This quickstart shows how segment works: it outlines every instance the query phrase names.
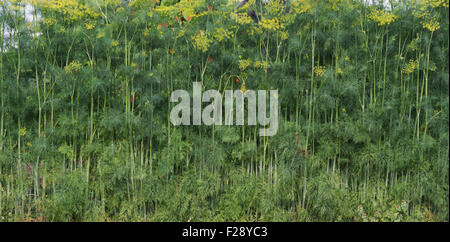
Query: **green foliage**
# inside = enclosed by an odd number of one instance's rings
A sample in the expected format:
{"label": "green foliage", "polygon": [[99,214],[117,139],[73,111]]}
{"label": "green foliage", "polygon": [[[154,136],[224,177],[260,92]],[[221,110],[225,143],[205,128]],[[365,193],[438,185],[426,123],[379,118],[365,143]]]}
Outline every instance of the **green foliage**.
{"label": "green foliage", "polygon": [[[361,1],[291,0],[288,12],[279,0],[264,6],[259,0],[239,10],[229,1],[162,1],[159,5],[153,0],[119,1],[49,0],[27,1],[8,0],[0,2],[0,221],[449,221],[449,129],[448,1],[391,1],[393,6],[367,5]],[[173,126],[168,117],[174,104],[169,102],[171,93],[178,89],[191,90],[194,81],[201,82],[204,88],[220,90],[279,90],[279,130],[274,137],[259,137],[259,126]],[[246,15],[252,10],[260,18],[258,23]],[[24,14],[24,4],[31,4],[35,11]]]}

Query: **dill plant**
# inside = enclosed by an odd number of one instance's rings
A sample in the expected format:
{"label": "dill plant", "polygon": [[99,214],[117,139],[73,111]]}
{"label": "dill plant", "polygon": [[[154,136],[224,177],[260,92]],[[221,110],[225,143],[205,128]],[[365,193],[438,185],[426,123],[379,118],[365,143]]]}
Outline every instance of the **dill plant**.
{"label": "dill plant", "polygon": [[[380,3],[369,5],[361,1],[320,0],[272,1],[268,4],[252,0],[237,10],[235,1],[186,0],[157,2],[150,0],[119,1],[61,0],[1,1],[0,13],[0,221],[448,221],[448,1],[442,0],[392,2],[387,6]],[[280,131],[273,137],[259,137],[259,126],[173,126],[168,118],[171,109],[170,94],[177,89],[192,90],[192,82],[201,82],[204,89],[233,90],[279,89]],[[25,9],[32,6],[31,21]]]}

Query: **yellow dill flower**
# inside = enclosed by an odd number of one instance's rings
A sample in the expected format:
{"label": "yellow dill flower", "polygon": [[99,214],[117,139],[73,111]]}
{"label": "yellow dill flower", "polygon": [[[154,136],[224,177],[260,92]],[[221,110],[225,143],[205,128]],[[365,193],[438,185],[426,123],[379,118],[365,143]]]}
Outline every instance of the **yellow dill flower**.
{"label": "yellow dill flower", "polygon": [[43,21],[46,25],[51,26],[55,24],[56,24],[57,20],[54,18],[45,18],[44,16]]}
{"label": "yellow dill flower", "polygon": [[250,24],[254,21],[248,15],[247,13],[236,13],[238,14],[233,13],[232,15],[232,19],[234,19],[237,23],[242,25],[246,24]]}
{"label": "yellow dill flower", "polygon": [[346,60],[347,62],[351,60],[350,59],[349,56],[346,56],[345,58],[345,62]]}
{"label": "yellow dill flower", "polygon": [[289,35],[288,32],[282,31],[280,35],[281,39],[284,40],[288,39]]}
{"label": "yellow dill flower", "polygon": [[119,43],[117,40],[113,40],[112,43],[111,43],[113,47],[117,47]]}
{"label": "yellow dill flower", "polygon": [[85,27],[87,30],[91,30],[96,26],[94,24],[90,23],[85,23]]}
{"label": "yellow dill flower", "polygon": [[343,70],[341,68],[337,68],[336,73],[336,74],[340,75],[343,74]]}
{"label": "yellow dill flower", "polygon": [[[152,0],[151,1],[147,0],[131,0],[129,4],[131,6],[137,8],[141,8],[145,7],[148,2],[155,2],[153,3],[157,2]],[[107,0],[105,1],[109,1],[111,0]],[[112,1],[116,1],[118,0],[114,0]],[[119,3],[120,5],[120,2]]]}
{"label": "yellow dill flower", "polygon": [[[269,63],[266,61],[255,61],[253,62],[253,66],[254,68],[258,68],[267,69],[269,67]],[[251,62],[250,64],[247,62],[250,62],[250,59],[242,61],[243,63],[242,62],[243,67],[247,68],[246,67],[247,64],[251,65]]]}
{"label": "yellow dill flower", "polygon": [[[191,20],[192,18],[199,17],[203,16],[209,13],[209,11],[205,11],[201,13],[196,14],[196,9],[197,9],[206,4],[206,0],[180,0],[180,1],[174,4],[167,6],[162,5],[155,8],[152,10],[158,14],[169,17],[180,15],[181,15],[186,19]],[[150,12],[147,14],[153,16],[153,12]]]}
{"label": "yellow dill flower", "polygon": [[285,11],[285,7],[281,0],[272,0],[271,2],[270,0],[266,6],[267,12],[268,10],[269,15],[276,16],[281,16]]}
{"label": "yellow dill flower", "polygon": [[244,94],[247,90],[246,87],[245,82],[244,82],[241,87],[242,94],[243,92]]}
{"label": "yellow dill flower", "polygon": [[256,34],[256,35],[260,35],[264,33],[263,29],[261,27],[257,26],[252,26],[250,29],[249,35],[252,36]]}
{"label": "yellow dill flower", "polygon": [[217,29],[213,36],[215,40],[216,39],[219,42],[224,41],[222,40],[227,39],[231,38],[232,34],[232,32],[230,31],[225,30],[225,29],[221,27]]}
{"label": "yellow dill flower", "polygon": [[390,23],[395,21],[395,20],[399,17],[394,14],[390,12],[385,12],[387,11],[383,10],[372,9],[368,16],[368,18],[377,23],[378,23],[379,26],[389,25]]}
{"label": "yellow dill flower", "polygon": [[208,49],[212,41],[212,40],[208,38],[207,33],[206,31],[198,31],[196,35],[192,37],[193,43],[194,48],[195,48],[202,51],[202,52],[206,52]]}
{"label": "yellow dill flower", "polygon": [[27,132],[26,129],[26,127],[22,127],[24,128],[20,128],[19,133],[20,136],[25,136]]}
{"label": "yellow dill flower", "polygon": [[435,13],[434,9],[442,6],[443,7],[448,8],[448,0],[424,0],[424,1],[420,3],[419,7],[418,7],[413,11],[413,15],[417,18],[421,20],[420,22],[423,27],[423,28],[427,29],[432,32],[433,32],[440,29],[440,24]]}
{"label": "yellow dill flower", "polygon": [[185,31],[184,30],[180,30],[177,35],[177,38],[183,37],[185,33]]}
{"label": "yellow dill flower", "polygon": [[423,3],[425,7],[429,6],[433,8],[436,8],[441,6],[446,7],[448,8],[449,6],[449,0],[423,0]]}
{"label": "yellow dill flower", "polygon": [[284,27],[280,22],[278,18],[268,19],[263,17],[259,23],[259,27],[260,25],[263,29],[275,31],[281,28],[285,28]]}
{"label": "yellow dill flower", "polygon": [[314,66],[314,71],[315,75],[320,77],[323,76],[326,70],[324,66],[316,66],[315,68]]}
{"label": "yellow dill flower", "polygon": [[[33,6],[37,6],[41,7],[46,10],[50,10],[61,13],[63,14],[65,19],[69,21],[76,21],[81,19],[90,18],[96,18],[100,16],[98,10],[91,9],[88,5],[78,0],[34,0],[30,2]],[[118,2],[116,1],[106,1],[105,4],[117,6]]]}
{"label": "yellow dill flower", "polygon": [[431,17],[424,21],[421,21],[422,26],[432,32],[436,31],[436,30],[440,29],[440,24],[437,20],[436,17]]}
{"label": "yellow dill flower", "polygon": [[239,67],[242,71],[244,70],[251,65],[251,61],[252,63],[251,59],[248,59],[244,60],[240,60],[239,63]]}
{"label": "yellow dill flower", "polygon": [[414,60],[410,60],[408,64],[405,65],[402,69],[402,73],[407,74],[407,75],[413,72],[418,68],[418,62]]}
{"label": "yellow dill flower", "polygon": [[[303,0],[301,1],[291,1],[290,7],[293,12],[297,14],[301,14],[311,10],[311,2],[308,0]],[[311,0],[314,1],[316,0]]]}
{"label": "yellow dill flower", "polygon": [[66,72],[71,74],[74,73],[78,72],[81,68],[82,65],[78,62],[76,61],[71,62],[69,65],[68,65],[64,67],[64,69]]}

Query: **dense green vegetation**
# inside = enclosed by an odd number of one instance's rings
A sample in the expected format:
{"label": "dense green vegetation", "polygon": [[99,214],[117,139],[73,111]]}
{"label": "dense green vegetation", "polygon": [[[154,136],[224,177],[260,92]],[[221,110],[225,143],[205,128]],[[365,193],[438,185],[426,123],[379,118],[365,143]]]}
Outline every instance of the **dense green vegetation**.
{"label": "dense green vegetation", "polygon": [[[348,0],[290,0],[289,7],[276,0],[264,6],[260,1],[251,1],[239,9],[227,0],[169,1],[137,0],[126,2],[112,0],[1,0],[0,12],[0,221],[449,221],[449,61],[449,27],[448,0],[393,1],[387,6]],[[259,137],[259,126],[173,126],[169,119],[170,110],[176,104],[169,102],[172,91],[179,89],[191,90],[194,81],[200,81],[205,89],[228,89],[279,89],[280,120],[278,133],[272,137]],[[252,19],[246,13],[253,11],[260,16],[259,22]]]}

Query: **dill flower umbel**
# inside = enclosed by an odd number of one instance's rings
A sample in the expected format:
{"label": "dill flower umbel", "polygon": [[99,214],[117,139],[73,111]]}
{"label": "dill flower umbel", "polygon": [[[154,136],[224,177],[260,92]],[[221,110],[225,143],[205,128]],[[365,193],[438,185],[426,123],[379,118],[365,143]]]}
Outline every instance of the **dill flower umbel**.
{"label": "dill flower umbel", "polygon": [[289,36],[288,32],[284,31],[283,30],[280,34],[281,39],[284,40],[288,39],[289,37]]}
{"label": "dill flower umbel", "polygon": [[268,19],[263,17],[259,23],[259,24],[263,29],[275,31],[281,28],[285,28],[284,27],[280,22],[278,18]]}
{"label": "dill flower umbel", "polygon": [[306,1],[304,0],[302,1],[292,1],[290,5],[290,7],[294,13],[299,14],[305,13],[306,12],[312,9],[310,8],[312,7],[310,1]]}
{"label": "dill flower umbel", "polygon": [[19,133],[20,136],[25,136],[27,132],[27,131],[26,127],[22,127],[24,128],[20,128]]}
{"label": "dill flower umbel", "polygon": [[195,48],[202,51],[202,52],[206,52],[208,49],[212,41],[212,40],[208,38],[207,33],[206,31],[198,31],[197,34],[192,37],[193,43],[194,48]]}
{"label": "dill flower umbel", "polygon": [[44,16],[43,21],[46,25],[51,26],[57,23],[57,20],[54,18],[49,18],[45,17]]}
{"label": "dill flower umbel", "polygon": [[50,10],[58,12],[63,13],[66,19],[70,21],[76,21],[85,18],[96,18],[100,16],[100,14],[98,11],[88,7],[88,5],[76,0],[36,0],[31,4],[35,5],[39,4],[42,8],[46,10]]}
{"label": "dill flower umbel", "polygon": [[213,35],[214,39],[215,39],[219,42],[223,41],[224,39],[228,39],[232,37],[232,32],[230,31],[225,30],[225,29],[221,27],[216,30],[216,31]]}
{"label": "dill flower umbel", "polygon": [[314,71],[315,75],[320,77],[323,76],[326,70],[324,66],[316,66],[315,68],[314,66]]}
{"label": "dill flower umbel", "polygon": [[432,8],[436,8],[441,6],[446,7],[448,8],[449,6],[449,0],[423,0],[424,5],[427,6],[431,6]]}
{"label": "dill flower umbel", "polygon": [[424,0],[420,5],[420,6],[416,11],[415,9],[413,13],[415,17],[421,20],[420,22],[423,27],[423,28],[427,29],[432,32],[433,32],[440,29],[440,24],[433,10],[436,8],[441,7],[448,8],[449,6],[449,1],[447,0]]}
{"label": "dill flower umbel", "polygon": [[405,65],[402,69],[402,73],[407,74],[407,75],[413,72],[418,68],[418,62],[414,60],[410,60],[408,64]]}
{"label": "dill flower umbel", "polygon": [[395,20],[399,17],[394,14],[390,12],[386,12],[385,10],[380,10],[374,9],[369,13],[368,18],[377,23],[378,23],[379,26],[389,25],[390,23],[395,21]]}
{"label": "dill flower umbel", "polygon": [[251,65],[252,62],[251,59],[247,59],[245,60],[240,60],[239,63],[239,67],[242,71],[244,70]]}
{"label": "dill flower umbel", "polygon": [[[269,63],[266,61],[254,61],[253,63],[253,67],[256,68],[267,69],[269,67]],[[245,64],[245,61],[249,61],[250,60],[245,60],[244,62]]]}
{"label": "dill flower umbel", "polygon": [[87,30],[91,30],[96,26],[94,24],[87,22],[89,23],[85,23],[85,27]]}
{"label": "dill flower umbel", "polygon": [[238,14],[232,13],[232,19],[234,19],[238,24],[242,25],[247,24],[251,24],[253,20],[249,17],[247,13],[236,13]]}
{"label": "dill flower umbel", "polygon": [[78,72],[80,70],[82,65],[78,62],[76,61],[71,62],[69,65],[68,65],[64,67],[64,70],[68,73],[70,74]]}
{"label": "dill flower umbel", "polygon": [[440,29],[440,24],[437,20],[436,17],[431,17],[424,21],[421,21],[422,26],[426,29],[427,29],[432,32],[436,31],[436,30]]}

